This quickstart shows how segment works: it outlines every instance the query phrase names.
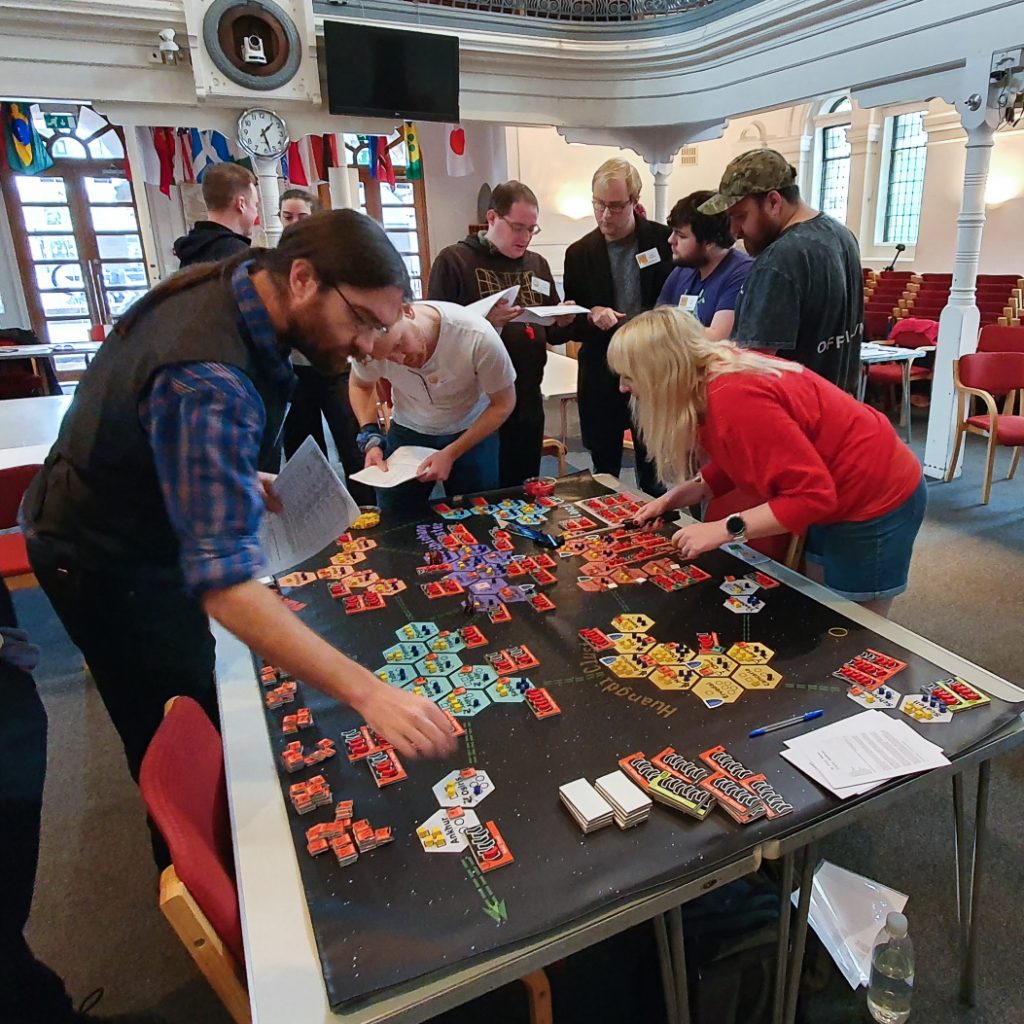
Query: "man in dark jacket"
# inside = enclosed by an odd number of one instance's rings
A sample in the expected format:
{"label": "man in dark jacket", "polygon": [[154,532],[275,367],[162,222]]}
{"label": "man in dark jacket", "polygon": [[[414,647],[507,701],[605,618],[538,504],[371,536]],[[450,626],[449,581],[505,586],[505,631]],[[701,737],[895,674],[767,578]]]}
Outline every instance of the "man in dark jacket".
{"label": "man in dark jacket", "polygon": [[[629,397],[619,392],[619,378],[608,369],[606,354],[613,332],[629,318],[653,307],[673,266],[668,226],[647,220],[636,211],[642,184],[637,170],[625,160],[612,159],[602,164],[593,177],[592,188],[596,228],[570,246],[565,255],[563,287],[573,301],[591,309],[589,315],[578,315],[568,329],[558,331],[552,340],[580,342],[578,390],[579,410],[583,444],[591,454],[595,472],[618,476],[621,470],[624,432],[630,428]],[[648,461],[640,437],[633,430],[638,487],[654,495],[662,493],[652,464]]]}
{"label": "man in dark jacket", "polygon": [[[515,180],[498,185],[492,192],[486,230],[445,248],[437,256],[430,271],[427,298],[467,305],[516,285],[520,288],[514,304],[499,301],[486,317],[500,334],[516,372],[516,407],[499,431],[499,476],[501,487],[512,487],[539,473],[544,427],[544,409],[540,387],[546,361],[546,346],[551,331],[539,325],[512,322],[522,311],[523,306],[556,305],[560,298],[546,259],[528,250],[532,238],[539,233],[537,196],[525,185]],[[573,318],[569,316],[556,320],[556,325],[567,325]]]}
{"label": "man in dark jacket", "polygon": [[224,162],[209,167],[203,177],[202,190],[209,218],[197,222],[188,234],[180,237],[174,243],[173,250],[183,268],[198,263],[215,262],[245,250],[250,246],[252,232],[258,217],[259,205],[256,180],[252,172],[237,164]]}

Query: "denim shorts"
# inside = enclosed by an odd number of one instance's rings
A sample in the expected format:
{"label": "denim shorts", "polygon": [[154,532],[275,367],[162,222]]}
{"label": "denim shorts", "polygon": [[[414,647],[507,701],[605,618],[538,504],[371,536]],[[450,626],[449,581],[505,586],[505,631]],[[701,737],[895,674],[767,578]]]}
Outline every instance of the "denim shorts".
{"label": "denim shorts", "polygon": [[904,503],[885,515],[862,522],[843,522],[821,526],[813,526],[808,529],[805,552],[807,560],[823,566],[825,584],[841,596],[855,602],[863,602],[894,597],[906,591],[913,546],[923,520],[927,504],[927,489],[923,476],[916,489]]}

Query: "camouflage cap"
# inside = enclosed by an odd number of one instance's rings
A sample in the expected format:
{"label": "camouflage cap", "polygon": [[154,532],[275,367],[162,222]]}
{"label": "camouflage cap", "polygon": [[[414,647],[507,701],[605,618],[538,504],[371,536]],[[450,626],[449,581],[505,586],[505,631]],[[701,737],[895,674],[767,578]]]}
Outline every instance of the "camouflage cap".
{"label": "camouflage cap", "polygon": [[698,212],[705,215],[719,214],[747,196],[764,194],[770,191],[794,185],[796,181],[796,169],[779,153],[773,149],[762,148],[749,151],[733,159],[725,169],[718,192],[699,207]]}

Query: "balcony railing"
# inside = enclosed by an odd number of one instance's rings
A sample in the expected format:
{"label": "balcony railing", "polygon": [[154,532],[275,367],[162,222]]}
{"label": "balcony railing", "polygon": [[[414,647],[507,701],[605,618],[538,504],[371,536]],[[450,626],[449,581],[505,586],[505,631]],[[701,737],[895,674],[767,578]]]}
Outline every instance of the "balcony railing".
{"label": "balcony railing", "polygon": [[717,0],[408,0],[409,3],[426,4],[458,10],[477,11],[580,23],[615,23],[643,21],[649,18],[684,13],[712,6]]}

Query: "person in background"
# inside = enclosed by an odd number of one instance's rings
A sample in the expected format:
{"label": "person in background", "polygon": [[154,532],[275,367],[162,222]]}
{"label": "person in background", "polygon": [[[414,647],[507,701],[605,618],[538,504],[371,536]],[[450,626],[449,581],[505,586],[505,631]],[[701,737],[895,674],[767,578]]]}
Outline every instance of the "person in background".
{"label": "person in background", "polygon": [[238,164],[224,162],[211,165],[203,176],[202,191],[207,210],[207,219],[197,221],[189,232],[174,241],[173,250],[182,270],[197,263],[215,262],[244,251],[250,247],[252,233],[259,214],[259,198],[256,179],[252,172]]}
{"label": "person in background", "polygon": [[718,339],[730,337],[733,327],[735,306],[739,291],[752,265],[752,257],[734,248],[735,240],[729,230],[728,216],[724,213],[710,216],[698,212],[698,207],[713,196],[711,191],[697,191],[679,200],[672,209],[668,219],[674,268],[666,280],[656,304],[678,306],[693,314],[704,326],[709,336]]}
{"label": "person in background", "polygon": [[[544,410],[541,385],[552,329],[514,321],[524,306],[543,306],[559,304],[558,290],[546,259],[528,249],[532,240],[539,232],[539,203],[531,188],[515,180],[499,184],[491,193],[486,229],[440,251],[430,271],[426,298],[467,305],[516,285],[520,289],[512,305],[502,299],[486,316],[502,339],[515,369],[516,406],[499,433],[499,484],[502,488],[520,486],[525,479],[539,474],[544,431]],[[567,325],[573,318],[568,316],[556,320],[556,325]]]}
{"label": "person in background", "polygon": [[732,338],[742,345],[776,353],[805,366],[854,395],[860,376],[860,349],[864,332],[863,278],[858,244],[852,233],[837,220],[808,206],[801,198],[794,169],[778,151],[758,148],[738,156],[725,168],[718,193],[699,207],[699,213],[713,215],[728,211],[731,233],[742,241],[755,262],[738,295]]}
{"label": "person in background", "polygon": [[[351,475],[363,468],[363,457],[356,442],[359,426],[349,402],[349,372],[347,366],[343,373],[326,376],[315,369],[299,350],[293,350],[292,361],[297,383],[283,428],[282,440],[285,459],[291,458],[307,437],[312,436],[324,455],[328,454],[323,424],[326,420],[346,476],[346,485],[358,505],[372,504],[374,500],[373,490],[351,479]],[[301,189],[293,188],[281,193],[279,216],[284,229],[309,217],[320,210],[320,202],[315,196]]]}
{"label": "person in background", "polygon": [[259,455],[275,445],[294,379],[288,354],[296,347],[322,372],[337,375],[351,357],[385,344],[390,328],[401,316],[409,281],[405,264],[378,224],[353,210],[338,210],[308,218],[286,230],[279,245],[170,276],[131,307],[86,370],[45,465],[26,493],[20,518],[33,570],[73,642],[80,648],[120,737],[134,779],[170,696],[187,695],[198,701],[215,724],[218,720],[210,616],[269,663],[350,706],[404,755],[446,755],[454,749],[448,721],[433,703],[387,685],[309,629],[272,591],[259,582],[267,562],[258,537],[265,510],[280,511],[271,476],[257,474]]}
{"label": "person in background", "polygon": [[[632,396],[642,431],[663,480],[672,487],[664,496],[647,504],[636,517],[641,523],[737,487],[761,500],[757,505],[719,521],[695,523],[678,530],[673,539],[684,558],[694,558],[723,544],[788,533],[806,534],[806,557],[816,576],[839,595],[886,615],[892,599],[906,589],[913,547],[928,500],[920,464],[884,416],[797,363],[741,349],[731,342],[711,339],[689,314],[667,305],[640,316],[619,331],[609,349],[609,365],[621,375],[623,391]],[[708,458],[694,476],[699,452]]]}
{"label": "person in background", "polygon": [[[606,356],[613,333],[628,319],[653,307],[672,268],[668,227],[636,214],[642,184],[637,169],[622,159],[610,159],[599,167],[592,178],[593,207],[597,228],[569,246],[565,256],[563,287],[576,303],[591,309],[588,315],[579,314],[568,328],[553,333],[558,341],[574,340],[582,344],[579,352],[578,403],[583,444],[592,456],[594,472],[618,476],[622,467],[624,432],[631,427],[627,397],[620,393],[618,379],[608,366]],[[647,493],[661,493],[657,478],[644,450],[642,440],[634,433],[637,485]]]}
{"label": "person in background", "polygon": [[[429,301],[407,305],[404,320],[391,330],[395,342],[371,361],[354,364],[350,382],[352,407],[365,425],[359,436],[367,467],[387,468],[386,460],[401,446],[421,446],[438,450],[419,466],[417,479],[378,492],[381,505],[389,510],[412,513],[422,511],[436,482],[441,482],[449,496],[496,489],[499,477],[499,430],[512,414],[516,402],[515,373],[510,356],[493,326],[477,314],[453,303]],[[386,378],[392,386],[393,414],[386,436],[376,424],[376,382]]]}

